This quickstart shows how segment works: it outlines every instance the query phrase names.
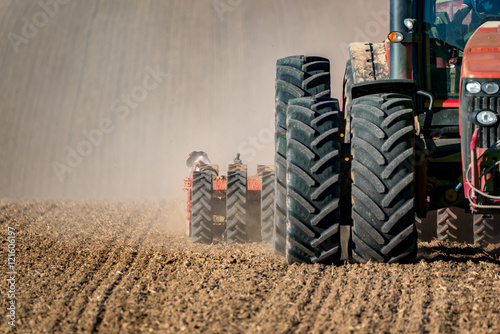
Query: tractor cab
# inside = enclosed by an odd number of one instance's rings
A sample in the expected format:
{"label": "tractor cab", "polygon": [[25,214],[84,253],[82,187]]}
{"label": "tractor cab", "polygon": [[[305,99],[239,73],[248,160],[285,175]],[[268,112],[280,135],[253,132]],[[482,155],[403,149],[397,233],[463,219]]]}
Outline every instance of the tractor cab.
{"label": "tractor cab", "polygon": [[[487,12],[485,6],[478,4],[476,8],[471,8],[463,4],[463,0],[428,0],[426,1],[415,1],[413,7],[414,16],[421,27],[421,33],[416,35],[421,37],[421,43],[415,43],[418,62],[414,64],[413,78],[419,81],[419,88],[427,90],[439,99],[450,100],[458,99],[460,94],[460,77],[463,61],[464,53],[467,44],[476,32],[482,32],[478,29],[487,22],[500,21],[500,3],[490,0],[491,6]],[[495,38],[486,42],[482,47],[498,47],[495,43]],[[489,28],[499,26],[492,23],[488,23]],[[474,40],[473,44],[478,43]]]}
{"label": "tractor cab", "polygon": [[470,35],[468,28],[471,14],[469,13],[463,23],[458,24],[453,21],[454,15],[462,5],[462,1],[455,1],[432,0],[428,1],[420,1],[421,8],[417,12],[418,19],[421,23],[422,29],[422,42],[417,50],[419,63],[416,68],[417,70],[414,76],[419,79],[420,87],[432,93],[437,98],[441,100],[458,100],[460,89],[460,74],[465,44]]}
{"label": "tractor cab", "polygon": [[500,158],[499,148],[500,130],[499,122],[500,102],[500,2],[487,0],[481,1],[427,0],[421,1],[391,0],[390,75],[392,80],[405,79],[415,81],[417,92],[414,104],[416,119],[415,125],[423,140],[421,155],[425,161],[425,171],[421,171],[421,180],[420,198],[426,197],[426,203],[420,202],[418,213],[449,206],[457,206],[477,212],[499,211],[500,187],[498,162]]}

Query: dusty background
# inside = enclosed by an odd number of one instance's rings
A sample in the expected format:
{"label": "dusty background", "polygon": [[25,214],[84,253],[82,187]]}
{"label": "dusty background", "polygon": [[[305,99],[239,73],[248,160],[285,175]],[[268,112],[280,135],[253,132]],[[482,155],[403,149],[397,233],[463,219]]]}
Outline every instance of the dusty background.
{"label": "dusty background", "polygon": [[[179,194],[185,172],[184,161],[191,150],[206,150],[214,163],[219,163],[223,170],[238,150],[253,171],[257,164],[271,164],[273,157],[271,122],[274,111],[274,79],[276,58],[297,54],[310,54],[328,57],[332,60],[333,96],[340,96],[348,41],[383,41],[387,33],[389,1],[292,0],[63,0],[56,8],[50,0],[43,1],[52,5],[44,11],[38,1],[1,0],[0,9],[0,197],[20,198],[163,198]],[[141,87],[150,67],[168,73],[155,88],[141,95]],[[103,120],[110,131],[89,147],[83,142],[87,140],[83,132],[98,129]],[[66,162],[69,148],[89,155],[70,159],[71,165]],[[128,95],[130,107],[119,100]]]}

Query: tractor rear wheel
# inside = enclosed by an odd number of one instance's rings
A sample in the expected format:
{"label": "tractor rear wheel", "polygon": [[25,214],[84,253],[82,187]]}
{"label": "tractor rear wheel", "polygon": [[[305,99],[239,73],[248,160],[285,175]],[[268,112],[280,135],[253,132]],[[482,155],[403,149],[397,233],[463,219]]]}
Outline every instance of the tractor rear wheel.
{"label": "tractor rear wheel", "polygon": [[275,191],[274,187],[275,183],[275,174],[274,170],[269,169],[265,169],[262,173],[261,200],[261,233],[262,241],[271,242],[273,238],[274,214],[274,207]]}
{"label": "tractor rear wheel", "polygon": [[287,217],[288,223],[286,245],[286,257],[289,264],[296,262],[313,263],[317,262],[330,264],[338,262],[340,258],[340,208],[339,204],[340,192],[339,176],[340,172],[340,126],[339,105],[336,99],[311,97],[296,99],[289,101],[287,120]]}
{"label": "tractor rear wheel", "polygon": [[353,249],[352,256],[356,261],[365,262],[371,260],[379,262],[397,262],[406,263],[415,261],[417,249],[417,234],[415,226],[414,203],[414,146],[413,105],[410,97],[396,94],[374,94],[352,100],[352,138],[351,142],[352,164],[352,218],[353,224],[352,233]]}
{"label": "tractor rear wheel", "polygon": [[429,242],[436,238],[436,211],[431,211],[433,212],[428,212],[426,218],[421,218],[417,216],[415,218],[415,222],[419,241],[424,241]]}
{"label": "tractor rear wheel", "polygon": [[247,222],[247,173],[245,165],[233,165],[238,167],[231,171],[231,164],[227,176],[226,209],[226,235],[228,244],[237,243],[244,243],[248,241]]}
{"label": "tractor rear wheel", "polygon": [[287,106],[290,99],[309,96],[320,97],[330,97],[330,65],[329,60],[321,57],[295,56],[291,56],[277,60],[276,81],[275,145],[275,206],[274,229],[274,249],[276,254],[285,256],[286,234],[286,134],[287,129],[286,122]]}
{"label": "tractor rear wheel", "polygon": [[474,221],[473,225],[474,235],[474,242],[475,246],[480,247],[486,247],[490,244],[495,243],[495,228],[500,222],[497,216],[492,215],[478,214],[474,214]]}
{"label": "tractor rear wheel", "polygon": [[212,198],[213,185],[211,172],[195,171],[193,174],[192,188],[191,193],[192,194],[191,201],[191,233],[192,241],[195,243],[211,244],[213,239],[213,231]]}
{"label": "tractor rear wheel", "polygon": [[445,241],[456,242],[458,239],[458,217],[456,213],[451,209],[453,208],[442,208],[437,210],[437,239],[441,241]]}

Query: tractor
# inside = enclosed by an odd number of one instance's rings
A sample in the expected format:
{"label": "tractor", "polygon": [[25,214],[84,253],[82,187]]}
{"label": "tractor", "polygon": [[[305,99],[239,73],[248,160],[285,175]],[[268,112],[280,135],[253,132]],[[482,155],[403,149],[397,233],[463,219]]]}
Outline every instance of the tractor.
{"label": "tractor", "polygon": [[228,165],[228,175],[219,175],[219,168],[217,164],[212,164],[206,153],[202,151],[192,151],[186,161],[186,166],[189,171],[189,176],[185,177],[183,190],[187,191],[187,235],[191,237],[194,243],[211,244],[216,239],[225,241],[229,244],[256,241],[270,241],[273,235],[274,203],[274,175],[273,166],[257,165],[258,176],[247,176],[247,166],[239,159],[241,155],[237,154],[232,164]]}
{"label": "tractor", "polygon": [[466,8],[461,1],[439,0],[390,0],[390,30],[387,41],[380,43],[351,43],[343,82],[343,99],[331,99],[329,59],[315,56],[294,56],[278,59],[276,72],[275,201],[273,242],[275,253],[285,256],[288,263],[339,263],[347,251],[348,259],[358,262],[410,263],[415,261],[417,252],[417,221],[437,210],[437,234],[440,239],[453,239],[457,228],[451,208],[458,208],[470,213],[474,243],[481,248],[497,242],[500,228],[500,5],[499,1],[489,1],[488,7]]}

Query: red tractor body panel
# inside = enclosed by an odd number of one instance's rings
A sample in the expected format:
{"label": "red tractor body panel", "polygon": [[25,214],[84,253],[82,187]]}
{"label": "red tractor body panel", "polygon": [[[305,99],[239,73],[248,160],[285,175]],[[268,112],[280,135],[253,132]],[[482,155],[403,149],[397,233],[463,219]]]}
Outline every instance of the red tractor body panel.
{"label": "red tractor body panel", "polygon": [[[462,68],[462,79],[468,79],[472,78],[481,79],[500,79],[500,22],[492,21],[487,22],[477,29],[466,45],[464,52]],[[491,176],[489,174],[482,178],[479,176],[483,159],[478,159],[484,152],[486,148],[479,148],[477,141],[477,131],[475,131],[469,147],[471,160],[471,181],[473,186],[484,188],[484,179]],[[474,201],[475,196],[469,184],[464,181],[464,189],[465,197]],[[466,174],[468,170],[468,164],[464,159],[463,164],[463,173]],[[462,145],[468,144],[468,138],[462,138]],[[462,118],[460,118],[460,130],[462,134]],[[460,113],[467,113],[467,110],[460,110]],[[463,96],[462,90],[459,96]]]}
{"label": "red tractor body panel", "polygon": [[492,21],[484,24],[475,32],[468,42],[464,52],[464,59],[462,69],[462,78],[481,78],[485,79],[496,78],[500,78],[500,22]]}

